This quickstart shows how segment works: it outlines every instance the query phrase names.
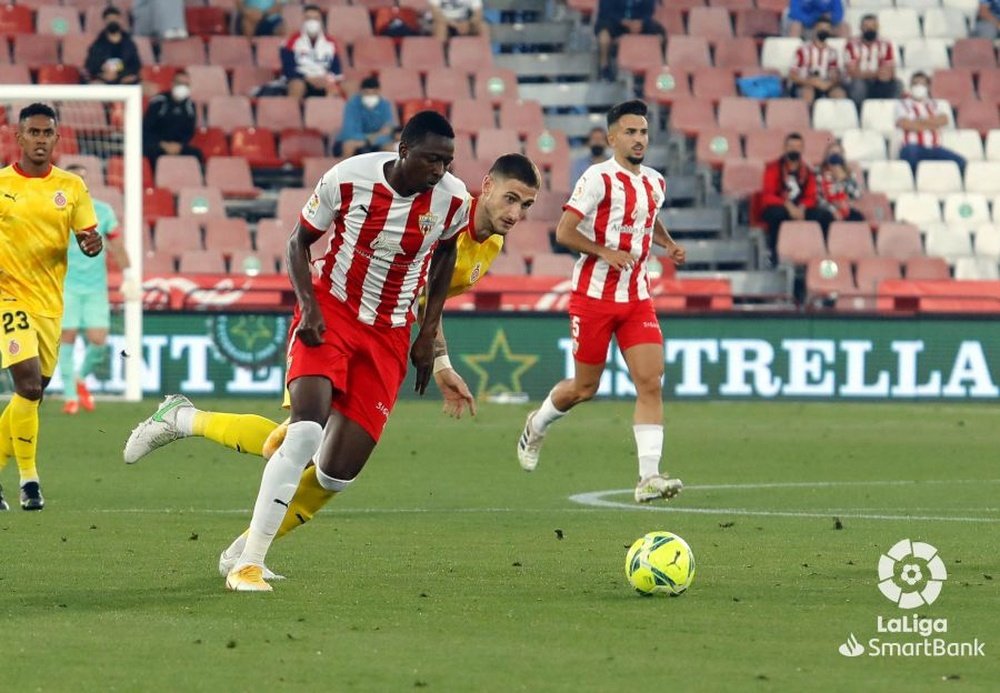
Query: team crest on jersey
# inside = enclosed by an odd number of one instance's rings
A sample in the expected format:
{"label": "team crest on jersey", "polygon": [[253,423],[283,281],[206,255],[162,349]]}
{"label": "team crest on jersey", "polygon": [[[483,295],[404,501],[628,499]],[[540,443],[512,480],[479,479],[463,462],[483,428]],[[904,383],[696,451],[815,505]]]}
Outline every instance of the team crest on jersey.
{"label": "team crest on jersey", "polygon": [[431,231],[439,219],[439,216],[431,212],[424,213],[418,217],[418,227],[422,234],[426,235],[431,232]]}
{"label": "team crest on jersey", "polygon": [[8,351],[11,356],[16,356],[20,351],[20,346],[17,340],[11,339],[8,345]]}
{"label": "team crest on jersey", "polygon": [[481,275],[481,263],[476,263],[472,269],[470,273],[470,277],[469,281],[471,285],[477,282]]}
{"label": "team crest on jersey", "polygon": [[320,199],[318,193],[314,192],[307,202],[306,209],[307,216],[313,217],[317,211],[320,205]]}
{"label": "team crest on jersey", "polygon": [[67,205],[67,199],[63,191],[59,190],[54,195],[53,200],[56,207],[61,209]]}

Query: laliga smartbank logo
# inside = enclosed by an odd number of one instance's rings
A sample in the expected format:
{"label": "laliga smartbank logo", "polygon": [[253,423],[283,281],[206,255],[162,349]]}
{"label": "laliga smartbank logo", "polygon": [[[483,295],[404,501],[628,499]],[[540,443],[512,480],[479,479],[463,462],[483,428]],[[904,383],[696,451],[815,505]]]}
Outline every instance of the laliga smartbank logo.
{"label": "laliga smartbank logo", "polygon": [[[863,644],[853,633],[837,649],[843,656],[854,658],[866,654],[871,657],[913,657],[920,656],[943,657],[963,657],[984,656],[984,643],[978,639],[959,641],[948,638],[949,623],[947,618],[931,618],[911,614],[897,617],[876,616],[876,635]],[[878,564],[878,590],[900,609],[908,610],[931,605],[937,600],[948,577],[945,565],[936,548],[928,543],[902,539],[880,557]]]}

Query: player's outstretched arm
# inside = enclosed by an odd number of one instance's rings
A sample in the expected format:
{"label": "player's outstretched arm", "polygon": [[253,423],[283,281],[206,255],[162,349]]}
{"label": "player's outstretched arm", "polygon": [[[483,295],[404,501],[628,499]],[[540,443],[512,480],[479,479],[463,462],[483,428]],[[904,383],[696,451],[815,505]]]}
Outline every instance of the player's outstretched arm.
{"label": "player's outstretched arm", "polygon": [[302,226],[301,222],[296,222],[286,247],[288,274],[301,311],[301,319],[296,334],[306,346],[318,346],[322,344],[325,324],[312,287],[312,278],[310,268],[310,247],[322,234]]}
{"label": "player's outstretched arm", "polygon": [[416,370],[416,379],[415,390],[422,396],[430,379],[435,355],[435,340],[440,322],[444,304],[452,279],[457,252],[456,239],[452,238],[439,242],[435,249],[430,267],[424,313],[419,332],[410,350],[410,360]]}
{"label": "player's outstretched arm", "polygon": [[556,241],[570,250],[595,256],[603,260],[616,269],[624,269],[631,268],[635,261],[630,253],[605,247],[589,239],[577,229],[583,217],[573,211],[565,210],[556,228]]}
{"label": "player's outstretched arm", "polygon": [[675,265],[680,266],[684,264],[686,260],[686,250],[671,237],[665,226],[658,217],[654,223],[653,242],[666,249],[668,255]]}
{"label": "player's outstretched arm", "polygon": [[99,254],[103,247],[102,235],[94,228],[89,230],[76,233],[75,236],[78,244],[82,252],[89,257],[93,257]]}

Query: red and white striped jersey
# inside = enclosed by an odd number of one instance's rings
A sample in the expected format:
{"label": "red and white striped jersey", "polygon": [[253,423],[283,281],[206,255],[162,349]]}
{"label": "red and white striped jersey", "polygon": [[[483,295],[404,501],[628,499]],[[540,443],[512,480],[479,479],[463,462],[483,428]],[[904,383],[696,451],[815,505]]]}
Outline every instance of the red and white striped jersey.
{"label": "red and white striped jersey", "polygon": [[[934,100],[930,99],[920,101],[907,97],[898,101],[895,110],[895,123],[900,120],[921,119],[931,118],[942,113]],[[915,144],[927,147],[937,147],[941,145],[940,129],[929,129],[931,130],[909,131],[901,130],[901,145]]]}
{"label": "red and white striped jersey", "polygon": [[894,64],[896,60],[896,51],[892,42],[884,39],[877,39],[871,43],[867,43],[857,38],[850,41],[846,48],[846,63],[851,64],[856,64],[859,70],[863,72],[875,72],[882,66],[888,64]]}
{"label": "red and white striped jersey", "polygon": [[807,77],[812,76],[827,79],[832,68],[840,69],[840,59],[838,51],[829,45],[818,46],[813,41],[800,46],[797,50],[793,60],[792,69],[799,77]]}
{"label": "red and white striped jersey", "polygon": [[432,250],[440,240],[451,238],[467,224],[470,198],[463,183],[449,172],[433,189],[407,197],[398,196],[386,180],[384,166],[396,159],[396,154],[379,152],[351,157],[339,163],[325,173],[300,214],[301,226],[321,235],[333,226],[325,256],[314,261],[316,292],[327,292],[346,305],[363,324],[391,327],[407,327],[415,316],[414,304],[425,283]]}
{"label": "red and white striped jersey", "polygon": [[662,175],[650,167],[641,166],[639,175],[631,173],[612,158],[588,168],[580,179],[572,195],[563,208],[583,217],[577,229],[586,237],[601,246],[629,252],[637,261],[631,270],[617,270],[596,256],[585,254],[578,259],[573,272],[573,291],[594,298],[623,303],[650,298],[646,264],[652,240],[654,223],[665,198],[665,181]]}

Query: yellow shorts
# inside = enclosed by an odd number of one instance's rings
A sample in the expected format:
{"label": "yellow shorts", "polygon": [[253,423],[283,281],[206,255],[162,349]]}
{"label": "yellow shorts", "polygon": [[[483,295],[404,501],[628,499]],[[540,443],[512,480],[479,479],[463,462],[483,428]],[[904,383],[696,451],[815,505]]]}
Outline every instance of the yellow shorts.
{"label": "yellow shorts", "polygon": [[51,377],[54,373],[58,357],[58,348],[61,332],[61,321],[59,317],[54,318],[39,316],[24,309],[17,301],[3,300],[0,304],[0,366],[5,369],[15,364],[37,357],[40,362],[40,369],[42,377]]}

